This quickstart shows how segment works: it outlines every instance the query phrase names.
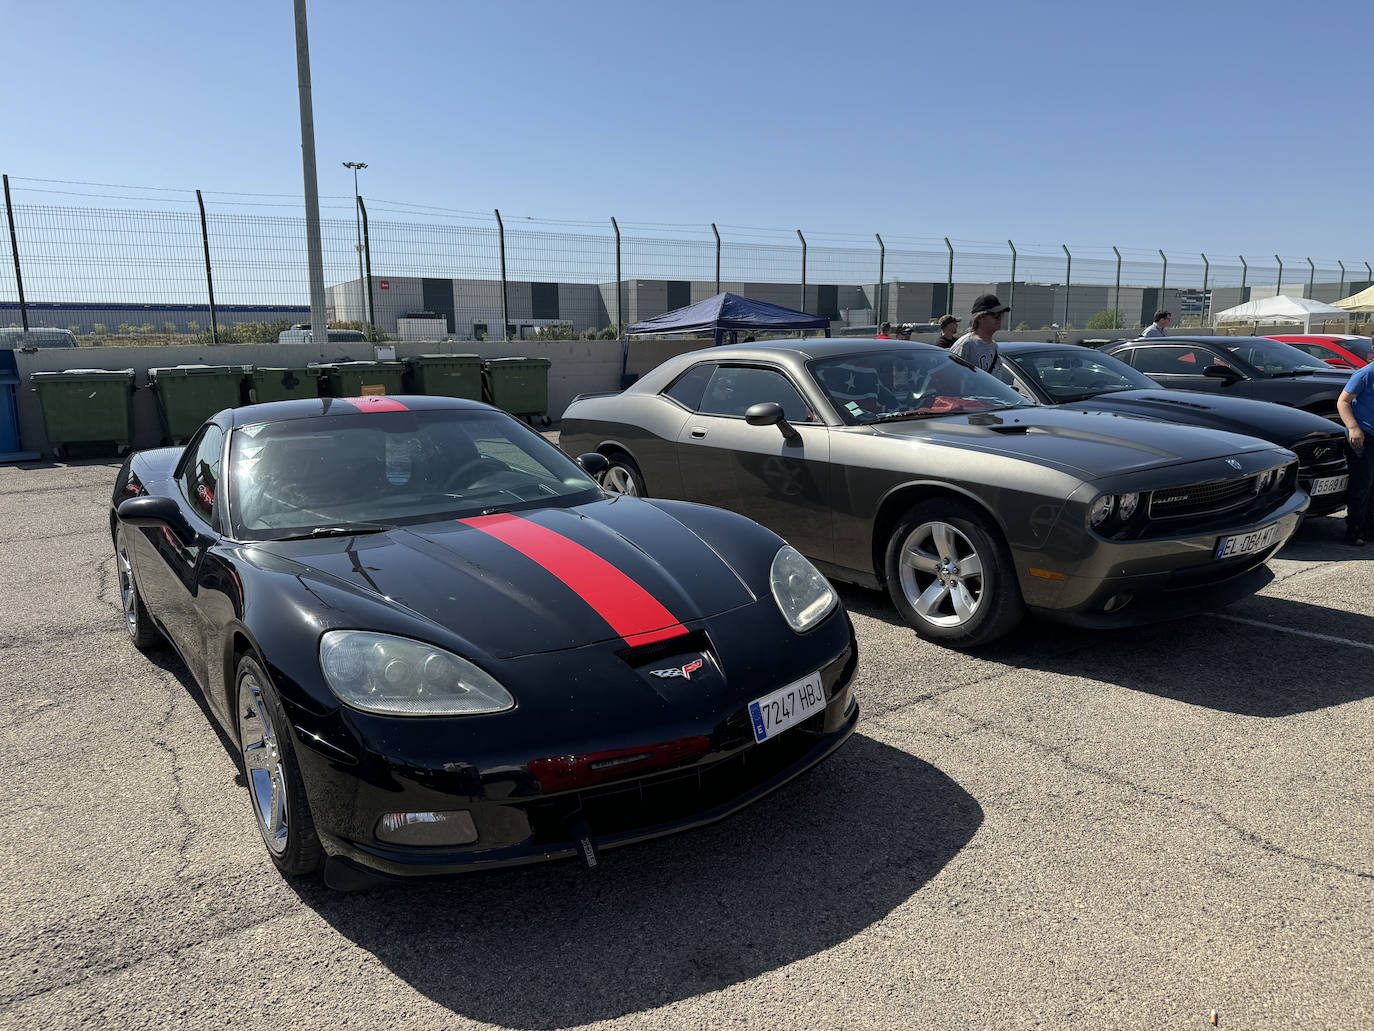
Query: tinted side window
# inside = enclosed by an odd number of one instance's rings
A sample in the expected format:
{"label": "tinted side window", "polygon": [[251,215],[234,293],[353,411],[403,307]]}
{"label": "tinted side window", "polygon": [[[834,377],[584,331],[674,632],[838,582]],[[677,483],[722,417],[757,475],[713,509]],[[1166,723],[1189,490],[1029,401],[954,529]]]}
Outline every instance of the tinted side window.
{"label": "tinted side window", "polygon": [[184,468],[179,482],[183,493],[192,509],[208,523],[212,522],[215,499],[220,487],[221,467],[224,438],[222,430],[212,424],[206,430],[195,447],[195,452]]}
{"label": "tinted side window", "polygon": [[764,369],[743,367],[722,367],[715,370],[700,405],[701,413],[738,417],[742,418],[749,407],[760,402],[779,402],[783,407],[785,416],[789,422],[807,422],[809,417],[807,406],[792,384],[780,373]]}
{"label": "tinted side window", "polygon": [[1138,370],[1146,374],[1201,375],[1206,366],[1217,363],[1215,357],[1207,352],[1182,347],[1172,346],[1170,347],[1142,347],[1133,351],[1132,365]]}
{"label": "tinted side window", "polygon": [[705,387],[716,367],[713,363],[703,363],[694,366],[681,376],[667,389],[663,391],[664,395],[672,398],[694,412],[699,407]]}

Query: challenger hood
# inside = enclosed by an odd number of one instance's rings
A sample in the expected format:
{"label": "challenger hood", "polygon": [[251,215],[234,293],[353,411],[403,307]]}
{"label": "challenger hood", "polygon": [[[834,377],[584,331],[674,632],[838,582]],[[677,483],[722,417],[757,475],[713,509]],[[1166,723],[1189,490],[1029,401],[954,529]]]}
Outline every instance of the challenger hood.
{"label": "challenger hood", "polygon": [[683,625],[754,601],[751,590],[706,542],[660,509],[634,499],[611,499],[569,509],[542,509],[421,524],[368,535],[267,543],[256,546],[298,566],[303,579],[320,578],[387,600],[475,642],[497,659],[563,650],[604,641],[623,641],[628,645],[649,644],[685,632]]}
{"label": "challenger hood", "polygon": [[1178,425],[1118,414],[1063,408],[1030,406],[981,415],[948,416],[921,420],[900,420],[872,425],[869,430],[880,437],[916,439],[1007,456],[1052,467],[1090,481],[1105,476],[1208,460],[1273,447],[1271,443],[1250,436]]}
{"label": "challenger hood", "polygon": [[1062,406],[1080,410],[1124,414],[1257,436],[1285,446],[1316,436],[1332,435],[1340,431],[1338,426],[1322,416],[1283,405],[1243,398],[1216,396],[1200,392],[1143,389],[1106,393]]}

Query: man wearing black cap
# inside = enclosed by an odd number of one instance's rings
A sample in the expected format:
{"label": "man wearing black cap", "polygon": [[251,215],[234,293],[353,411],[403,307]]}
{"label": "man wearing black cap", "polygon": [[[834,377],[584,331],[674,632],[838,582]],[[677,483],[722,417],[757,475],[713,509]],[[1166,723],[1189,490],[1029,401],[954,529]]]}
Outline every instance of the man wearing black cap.
{"label": "man wearing black cap", "polygon": [[971,312],[970,332],[959,338],[951,347],[951,353],[960,358],[968,364],[985,371],[992,371],[997,367],[999,359],[998,348],[992,336],[1000,327],[1005,313],[1011,310],[1009,306],[1003,305],[995,294],[984,294],[975,299]]}
{"label": "man wearing black cap", "polygon": [[959,320],[951,314],[945,314],[939,320],[941,335],[935,342],[939,345],[948,348],[955,344]]}

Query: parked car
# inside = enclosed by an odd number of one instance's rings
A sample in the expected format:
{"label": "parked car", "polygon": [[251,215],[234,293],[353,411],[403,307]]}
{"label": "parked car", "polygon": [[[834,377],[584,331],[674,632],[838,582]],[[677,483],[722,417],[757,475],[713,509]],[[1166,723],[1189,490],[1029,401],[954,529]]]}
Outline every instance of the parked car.
{"label": "parked car", "polygon": [[592,477],[605,460],[590,454],[580,467],[516,418],[476,402],[444,397],[372,397],[275,402],[219,412],[183,448],[142,451],[126,460],[116,480],[110,517],[125,623],[135,647],[147,648],[164,636],[177,649],[242,759],[256,823],[274,863],[284,874],[308,874],[327,856],[325,879],[336,887],[355,886],[376,874],[437,874],[578,855],[595,866],[597,851],[715,821],[758,799],[829,755],[854,731],[856,644],[848,616],[824,576],[773,533],[739,516],[694,504],[607,496]]}
{"label": "parked car", "polygon": [[27,330],[14,327],[0,328],[0,350],[11,350],[31,348],[66,347],[79,347],[75,334],[69,329],[46,327],[38,327]]}
{"label": "parked car", "polygon": [[1308,515],[1325,515],[1344,506],[1348,484],[1343,431],[1324,417],[1277,404],[1241,398],[1162,389],[1155,381],[1108,354],[1083,351],[1082,347],[1032,342],[999,342],[1002,361],[994,374],[1037,403],[1129,415],[1256,436],[1293,451],[1299,457],[1298,481],[1312,499]]}
{"label": "parked car", "polygon": [[1363,336],[1341,335],[1275,335],[1270,338],[1290,345],[1338,369],[1357,369],[1374,360],[1374,339]]}
{"label": "parked car", "polygon": [[1110,347],[1105,350],[1168,389],[1195,391],[1281,403],[1336,420],[1336,400],[1349,377],[1290,345],[1264,337],[1197,337],[1145,338]]}
{"label": "parked car", "polygon": [[[278,338],[278,344],[309,344],[314,342],[314,335],[308,324],[297,324],[290,329],[281,331]],[[331,328],[327,330],[328,343],[351,343],[366,342],[368,338],[367,334],[360,330]]]}
{"label": "parked car", "polygon": [[935,345],[882,340],[818,339],[699,350],[669,360],[617,395],[576,398],[563,416],[561,440],[567,450],[602,453],[611,463],[602,480],[611,491],[703,501],[745,514],[779,533],[831,578],[887,590],[900,615],[922,636],[954,646],[981,645],[1011,630],[1026,609],[1085,626],[1123,625],[1176,616],[1248,595],[1271,578],[1263,563],[1290,537],[1307,506],[1292,452],[1251,437],[1106,414],[1036,406],[991,375],[972,368]]}

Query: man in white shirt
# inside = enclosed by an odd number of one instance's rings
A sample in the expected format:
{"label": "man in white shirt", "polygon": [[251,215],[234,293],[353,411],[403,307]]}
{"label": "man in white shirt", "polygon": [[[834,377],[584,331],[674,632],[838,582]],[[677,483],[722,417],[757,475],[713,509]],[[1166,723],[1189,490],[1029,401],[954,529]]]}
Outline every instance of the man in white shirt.
{"label": "man in white shirt", "polygon": [[1161,338],[1166,336],[1165,330],[1171,320],[1171,311],[1160,310],[1155,313],[1154,320],[1151,326],[1146,328],[1142,334],[1142,338]]}
{"label": "man in white shirt", "polygon": [[1004,315],[1011,310],[1009,306],[1003,305],[995,294],[983,294],[974,301],[971,312],[970,332],[959,338],[951,347],[951,353],[973,367],[992,372],[998,366],[999,354],[993,335],[1001,326]]}

